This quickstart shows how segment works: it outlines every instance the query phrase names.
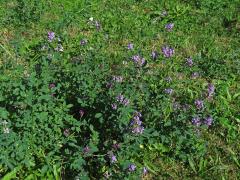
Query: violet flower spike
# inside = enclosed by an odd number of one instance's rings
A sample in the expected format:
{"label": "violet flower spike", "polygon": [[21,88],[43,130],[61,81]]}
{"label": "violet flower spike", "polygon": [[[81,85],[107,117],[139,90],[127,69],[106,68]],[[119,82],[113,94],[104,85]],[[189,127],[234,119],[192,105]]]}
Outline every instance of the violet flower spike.
{"label": "violet flower spike", "polygon": [[174,23],[170,23],[166,25],[165,28],[166,29],[169,31],[173,31],[172,30],[174,26]]}
{"label": "violet flower spike", "polygon": [[133,50],[134,46],[132,43],[129,43],[127,47],[128,50]]}
{"label": "violet flower spike", "polygon": [[195,105],[198,110],[200,110],[204,108],[204,102],[201,100],[195,100]]}
{"label": "violet flower spike", "polygon": [[79,110],[80,118],[82,118],[84,114],[84,110],[81,109]]}
{"label": "violet flower spike", "polygon": [[208,86],[208,97],[212,97],[214,93],[215,89],[215,86],[214,85],[209,83]]}
{"label": "violet flower spike", "polygon": [[51,89],[56,87],[57,86],[53,83],[52,83],[50,84],[49,85],[50,90]]}
{"label": "violet flower spike", "polygon": [[90,152],[90,149],[87,145],[85,148],[84,146],[83,152],[86,154]]}
{"label": "violet flower spike", "polygon": [[201,125],[201,121],[199,117],[194,117],[192,120],[192,124],[198,127]]}
{"label": "violet flower spike", "polygon": [[55,33],[51,31],[49,32],[48,33],[48,41],[51,42],[53,41],[55,37]]}
{"label": "violet flower spike", "polygon": [[143,175],[146,176],[148,172],[148,169],[145,167],[143,167]]}
{"label": "violet flower spike", "polygon": [[95,21],[95,26],[97,30],[100,30],[101,26],[99,22],[97,21]]}
{"label": "violet flower spike", "polygon": [[116,150],[120,149],[120,144],[116,143],[117,144],[113,144],[113,148]]}
{"label": "violet flower spike", "polygon": [[129,171],[132,172],[136,170],[136,165],[132,164],[130,164],[128,168]]}
{"label": "violet flower spike", "polygon": [[159,55],[157,51],[152,51],[151,56],[153,60],[156,60],[157,59]]}
{"label": "violet flower spike", "polygon": [[174,53],[174,49],[168,46],[164,46],[163,48],[162,46],[162,52],[164,56],[164,57],[168,58],[172,57]]}
{"label": "violet flower spike", "polygon": [[165,93],[171,95],[173,93],[173,89],[169,88],[168,88],[164,90]]}
{"label": "violet flower spike", "polygon": [[213,120],[212,117],[211,118],[210,116],[206,118],[204,122],[204,124],[208,126],[208,127],[212,125]]}
{"label": "violet flower spike", "polygon": [[64,132],[64,134],[67,138],[70,134],[70,130],[69,129],[65,129]]}
{"label": "violet flower spike", "polygon": [[187,58],[186,60],[186,64],[190,67],[194,66],[193,65],[193,61],[192,58]]}
{"label": "violet flower spike", "polygon": [[112,109],[115,110],[117,109],[117,105],[114,103],[115,104],[111,104]]}
{"label": "violet flower spike", "polygon": [[111,163],[116,163],[117,161],[117,159],[115,155],[113,155],[109,158],[111,159]]}
{"label": "violet flower spike", "polygon": [[199,77],[199,73],[198,72],[194,72],[193,74],[192,72],[192,78],[195,79]]}
{"label": "violet flower spike", "polygon": [[80,41],[80,45],[84,46],[85,45],[87,44],[87,40],[83,39]]}

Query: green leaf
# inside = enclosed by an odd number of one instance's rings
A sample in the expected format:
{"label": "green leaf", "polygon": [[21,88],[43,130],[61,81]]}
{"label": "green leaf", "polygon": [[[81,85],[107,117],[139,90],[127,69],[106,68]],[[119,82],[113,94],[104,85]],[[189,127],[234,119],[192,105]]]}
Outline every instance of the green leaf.
{"label": "green leaf", "polygon": [[8,111],[4,108],[1,108],[0,106],[0,118],[7,119],[9,115]]}
{"label": "green leaf", "polygon": [[95,116],[95,118],[99,118],[102,117],[102,113],[97,113]]}
{"label": "green leaf", "polygon": [[188,157],[188,161],[190,166],[195,173],[197,173],[195,166],[195,164],[192,158],[190,157]]}
{"label": "green leaf", "polygon": [[17,173],[21,168],[21,166],[14,168],[13,170],[4,176],[2,180],[7,180],[16,179],[16,175]]}

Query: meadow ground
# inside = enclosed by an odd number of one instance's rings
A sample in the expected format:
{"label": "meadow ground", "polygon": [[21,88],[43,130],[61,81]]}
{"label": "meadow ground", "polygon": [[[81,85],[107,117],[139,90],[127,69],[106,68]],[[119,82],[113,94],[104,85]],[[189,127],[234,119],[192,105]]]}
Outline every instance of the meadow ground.
{"label": "meadow ground", "polygon": [[14,179],[215,179],[240,179],[240,40],[240,0],[234,0],[125,0],[0,0],[0,7],[0,176],[3,180]]}

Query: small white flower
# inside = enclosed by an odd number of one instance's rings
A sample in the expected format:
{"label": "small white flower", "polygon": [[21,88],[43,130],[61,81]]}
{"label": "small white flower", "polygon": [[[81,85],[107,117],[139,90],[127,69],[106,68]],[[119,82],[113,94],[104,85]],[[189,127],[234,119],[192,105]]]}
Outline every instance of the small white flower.
{"label": "small white flower", "polygon": [[126,61],[122,61],[123,65],[127,65],[129,63]]}
{"label": "small white flower", "polygon": [[94,20],[93,17],[90,17],[89,20],[92,21]]}
{"label": "small white flower", "polygon": [[0,124],[5,125],[7,125],[9,123],[5,120]]}
{"label": "small white flower", "polygon": [[6,134],[8,134],[10,131],[8,127],[3,127],[3,132]]}
{"label": "small white flower", "polygon": [[63,46],[61,44],[57,44],[59,45],[55,48],[56,51],[63,52]]}

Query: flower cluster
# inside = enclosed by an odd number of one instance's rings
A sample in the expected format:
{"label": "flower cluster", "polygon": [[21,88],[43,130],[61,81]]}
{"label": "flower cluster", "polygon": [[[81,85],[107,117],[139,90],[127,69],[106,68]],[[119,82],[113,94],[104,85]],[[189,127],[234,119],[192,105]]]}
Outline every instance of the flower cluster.
{"label": "flower cluster", "polygon": [[127,47],[128,50],[133,50],[134,46],[132,43],[129,43]]}
{"label": "flower cluster", "polygon": [[192,124],[197,127],[201,126],[202,125],[207,125],[208,127],[212,125],[213,121],[213,118],[210,116],[207,117],[202,120],[203,119],[201,119],[197,116],[198,117],[193,117],[192,120]]}
{"label": "flower cluster", "polygon": [[[117,97],[116,95],[116,101],[121,104],[125,106],[129,105],[130,101],[130,100],[126,98],[121,94],[120,93]],[[115,103],[114,103],[112,104],[111,105],[112,109],[116,110],[118,107],[119,106]]]}
{"label": "flower cluster", "polygon": [[197,109],[200,110],[204,108],[204,102],[201,100],[195,100],[195,102],[194,103]]}
{"label": "flower cluster", "polygon": [[126,98],[121,94],[119,94],[116,98],[117,102],[118,102],[123,105],[126,106],[130,103],[130,100]]}
{"label": "flower cluster", "polygon": [[51,42],[55,39],[55,33],[51,31],[49,32],[48,33],[48,41]]}
{"label": "flower cluster", "polygon": [[165,78],[165,81],[168,83],[170,83],[172,80],[173,79],[169,76]]}
{"label": "flower cluster", "polygon": [[164,91],[165,93],[171,95],[173,93],[173,89],[169,88],[166,88]]}
{"label": "flower cluster", "polygon": [[119,83],[123,81],[123,77],[121,76],[113,76],[113,79],[112,80],[116,82],[120,82]]}
{"label": "flower cluster", "polygon": [[135,164],[131,164],[128,166],[128,170],[131,172],[135,171],[136,169],[136,165]]}
{"label": "flower cluster", "polygon": [[146,61],[144,58],[138,55],[134,55],[132,58],[133,62],[139,66],[141,66],[145,65]]}
{"label": "flower cluster", "polygon": [[10,133],[10,130],[7,126],[8,122],[5,120],[2,122],[1,123],[3,127],[3,133],[6,134]]}
{"label": "flower cluster", "polygon": [[208,86],[208,97],[212,97],[214,93],[215,89],[215,86],[214,85],[209,83]]}
{"label": "flower cluster", "polygon": [[172,30],[174,26],[174,23],[170,23],[166,25],[165,28],[166,29],[169,31],[173,31]]}
{"label": "flower cluster", "polygon": [[186,64],[190,67],[194,66],[193,65],[193,59],[191,57],[186,59]]}
{"label": "flower cluster", "polygon": [[172,57],[174,53],[174,49],[168,46],[164,46],[163,48],[162,46],[162,52],[164,56],[164,57],[168,58]]}
{"label": "flower cluster", "polygon": [[84,46],[85,45],[87,44],[87,40],[83,39],[80,41],[80,45]]}
{"label": "flower cluster", "polygon": [[144,126],[143,128],[141,118],[142,116],[140,112],[135,112],[135,114],[130,124],[132,133],[135,134],[142,134],[144,130]]}
{"label": "flower cluster", "polygon": [[157,51],[152,51],[151,56],[153,60],[156,60],[157,59],[159,55]]}

